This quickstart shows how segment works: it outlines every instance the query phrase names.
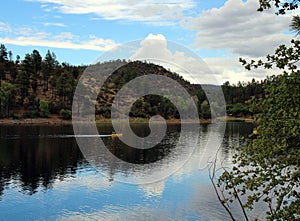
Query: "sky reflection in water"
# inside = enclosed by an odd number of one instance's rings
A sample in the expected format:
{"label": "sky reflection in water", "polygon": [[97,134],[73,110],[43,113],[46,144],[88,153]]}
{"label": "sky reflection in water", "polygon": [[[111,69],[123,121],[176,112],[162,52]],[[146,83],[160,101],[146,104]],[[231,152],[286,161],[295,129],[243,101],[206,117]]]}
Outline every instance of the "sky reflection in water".
{"label": "sky reflection in water", "polygon": [[[101,220],[223,220],[227,218],[225,212],[217,200],[208,177],[207,167],[199,170],[199,162],[208,131],[214,130],[214,125],[202,125],[199,143],[199,147],[185,166],[166,179],[152,184],[134,185],[118,182],[117,176],[130,176],[130,173],[142,174],[143,171],[126,171],[126,168],[119,168],[111,162],[102,162],[98,165],[103,168],[104,174],[90,166],[85,160],[77,146],[70,127],[41,127],[1,126],[0,143],[0,219],[21,220],[84,220],[88,219]],[[218,155],[229,163],[232,154],[228,146],[238,144],[239,139],[252,131],[252,125],[243,123],[228,123],[224,139],[215,131],[217,139],[223,139],[223,146]],[[175,139],[180,131],[176,125],[168,127],[168,134]],[[103,126],[98,130],[103,134],[109,134],[112,129],[108,126]],[[176,150],[166,147],[171,153],[165,154],[171,159],[176,154]],[[141,125],[135,125],[140,133],[148,129]],[[109,143],[111,138],[102,138]],[[68,135],[64,137],[59,135]]]}

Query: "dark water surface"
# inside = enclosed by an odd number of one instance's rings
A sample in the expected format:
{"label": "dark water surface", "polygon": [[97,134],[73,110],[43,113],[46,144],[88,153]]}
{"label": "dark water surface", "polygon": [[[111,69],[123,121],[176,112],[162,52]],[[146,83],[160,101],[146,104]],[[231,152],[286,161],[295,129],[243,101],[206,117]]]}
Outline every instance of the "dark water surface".
{"label": "dark water surface", "polygon": [[[199,162],[208,133],[214,131],[215,141],[222,140],[222,146],[218,155],[227,162],[231,162],[232,152],[227,148],[232,145],[239,145],[241,137],[250,134],[253,128],[252,124],[237,122],[227,123],[225,137],[212,125],[200,125],[199,145],[185,166],[169,177],[156,183],[136,185],[119,182],[118,178],[142,175],[143,171],[128,171],[128,168],[117,165],[113,161],[105,160],[98,162],[99,168],[95,169],[86,160],[78,147],[73,133],[72,126],[22,126],[18,125],[8,126],[0,125],[0,220],[229,220],[228,216],[216,198],[209,180],[207,167],[199,169]],[[113,139],[109,136],[100,137],[112,153],[122,159],[132,163],[143,164],[158,162],[159,166],[148,170],[163,169],[166,165],[162,159],[167,158],[171,159],[177,154],[175,144],[180,133],[180,126],[169,125],[165,138],[161,144],[154,149],[141,151],[131,150],[120,142]],[[132,125],[133,130],[140,136],[147,136],[149,129],[145,124]],[[98,128],[99,134],[106,135],[111,133],[112,129],[109,125],[103,125]]]}

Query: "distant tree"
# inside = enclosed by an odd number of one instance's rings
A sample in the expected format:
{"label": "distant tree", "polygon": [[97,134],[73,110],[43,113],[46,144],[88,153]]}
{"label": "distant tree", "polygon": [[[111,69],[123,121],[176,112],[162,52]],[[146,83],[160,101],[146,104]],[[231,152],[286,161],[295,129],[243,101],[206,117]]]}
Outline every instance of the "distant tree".
{"label": "distant tree", "polygon": [[229,108],[228,109],[227,113],[230,115],[237,117],[241,117],[250,115],[251,113],[248,106],[244,104],[244,105],[241,103],[236,103],[236,104],[232,106]]}
{"label": "distant tree", "polygon": [[17,54],[15,63],[18,65],[20,62],[20,56],[18,55]]}
{"label": "distant tree", "polygon": [[29,79],[30,85],[33,90],[33,91],[35,94],[38,86],[38,79],[36,67],[37,66],[36,61],[35,54],[26,54],[24,59],[22,62],[22,68],[26,73],[26,77],[30,78]]}
{"label": "distant tree", "polygon": [[10,76],[12,83],[15,83],[16,77],[17,79],[18,70],[16,66],[13,62],[10,62],[9,70]]}
{"label": "distant tree", "polygon": [[2,82],[2,81],[5,77],[5,68],[3,63],[0,63],[0,87]]}
{"label": "distant tree", "polygon": [[32,88],[34,92],[35,94],[38,86],[38,81],[39,75],[41,70],[42,58],[40,54],[37,50],[33,50],[32,55],[31,53],[31,57],[32,63],[33,71],[31,75],[31,82]]}
{"label": "distant tree", "polygon": [[10,107],[13,102],[12,100],[14,88],[15,87],[11,84],[6,82],[2,82],[1,86],[0,87],[0,117],[6,117],[9,115]]}
{"label": "distant tree", "polygon": [[43,82],[44,87],[44,91],[48,91],[48,87],[49,77],[53,74],[55,69],[58,64],[55,54],[52,51],[52,53],[48,50],[45,57],[42,62],[42,77],[44,84]]}
{"label": "distant tree", "polygon": [[211,117],[211,113],[209,104],[207,100],[206,100],[202,102],[201,107],[201,117],[205,119],[207,119]]}
{"label": "distant tree", "polygon": [[13,62],[13,55],[12,51],[8,51],[9,62]]}
{"label": "distant tree", "polygon": [[37,74],[41,71],[42,58],[39,52],[40,51],[34,50],[33,51],[31,55],[33,66],[34,73]]}
{"label": "distant tree", "polygon": [[50,113],[49,108],[49,106],[47,102],[43,100],[41,100],[39,104],[40,116],[43,117],[48,117]]}
{"label": "distant tree", "polygon": [[29,91],[30,85],[29,75],[26,71],[22,70],[22,72],[21,70],[17,76],[16,82],[17,84],[17,88],[19,91],[21,101],[21,105],[25,104],[24,103],[25,98],[29,95]]}
{"label": "distant tree", "polygon": [[52,75],[50,78],[49,82],[51,87],[51,97],[52,99],[56,99],[56,93],[57,81],[57,77],[56,75]]}
{"label": "distant tree", "polygon": [[6,63],[8,60],[8,53],[6,48],[4,44],[1,44],[0,47],[0,63]]}
{"label": "distant tree", "polygon": [[58,95],[60,96],[61,100],[65,105],[65,107],[68,107],[71,103],[75,87],[74,83],[75,83],[74,79],[71,73],[65,71],[58,77],[56,85]]}
{"label": "distant tree", "polygon": [[61,119],[62,117],[64,120],[68,120],[72,119],[72,114],[71,110],[66,109],[62,109],[60,112]]}

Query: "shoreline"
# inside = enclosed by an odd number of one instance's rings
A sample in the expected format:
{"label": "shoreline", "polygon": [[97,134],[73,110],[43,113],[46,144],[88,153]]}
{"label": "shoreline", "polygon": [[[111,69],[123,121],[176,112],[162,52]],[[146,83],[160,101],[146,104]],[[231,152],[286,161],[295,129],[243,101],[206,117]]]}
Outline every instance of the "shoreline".
{"label": "shoreline", "polygon": [[[8,118],[0,119],[0,125],[62,125],[72,125],[72,120],[64,120],[56,116],[52,117],[46,118],[36,118],[12,119]],[[200,124],[210,124],[215,122],[224,121],[233,122],[231,121],[238,122],[247,122],[252,123],[255,121],[251,118],[241,117],[235,117],[228,116],[224,117],[221,117],[213,121],[210,119],[199,119]],[[130,123],[137,124],[139,123],[144,124],[149,122],[149,119],[139,118],[132,118],[131,120],[130,118]],[[180,119],[170,119],[166,120],[167,124],[176,124],[187,123],[191,123],[191,121],[182,121],[182,123]],[[96,119],[96,124],[109,124],[111,123],[111,119],[103,118],[101,119]]]}

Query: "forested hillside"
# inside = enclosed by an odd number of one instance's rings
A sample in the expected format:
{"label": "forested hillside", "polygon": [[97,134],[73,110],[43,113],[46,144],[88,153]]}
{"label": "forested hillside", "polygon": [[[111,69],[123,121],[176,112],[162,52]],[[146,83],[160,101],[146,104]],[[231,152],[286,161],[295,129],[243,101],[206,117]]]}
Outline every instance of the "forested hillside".
{"label": "forested hillside", "polygon": [[[54,53],[49,51],[43,56],[36,50],[26,54],[23,59],[18,55],[14,56],[12,52],[7,50],[6,46],[1,43],[0,50],[0,118],[24,118],[47,117],[54,115],[59,115],[63,118],[70,119],[71,115],[72,98],[79,78],[87,66],[74,66],[65,62],[59,63]],[[97,99],[96,112],[97,118],[110,118],[110,113],[111,105],[115,96],[120,88],[127,82],[139,76],[146,74],[157,74],[166,76],[175,80],[185,87],[193,98],[198,107],[200,118],[210,118],[210,112],[209,103],[201,86],[192,84],[183,79],[180,75],[169,71],[162,67],[157,65],[138,61],[133,62],[121,61],[109,61],[112,62],[124,62],[125,65],[115,72],[112,75],[106,82],[101,90]],[[253,82],[243,83],[239,83],[235,85],[226,82],[222,87],[227,104],[227,111],[229,115],[238,116],[251,116],[255,110],[251,110],[248,106],[247,101],[253,97],[264,97],[263,85],[268,83],[268,79],[259,83],[253,79]],[[167,118],[179,118],[178,111],[170,101],[165,98],[154,95],[147,95],[136,101],[130,112],[131,117],[147,118],[153,115],[159,114]]]}

